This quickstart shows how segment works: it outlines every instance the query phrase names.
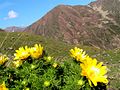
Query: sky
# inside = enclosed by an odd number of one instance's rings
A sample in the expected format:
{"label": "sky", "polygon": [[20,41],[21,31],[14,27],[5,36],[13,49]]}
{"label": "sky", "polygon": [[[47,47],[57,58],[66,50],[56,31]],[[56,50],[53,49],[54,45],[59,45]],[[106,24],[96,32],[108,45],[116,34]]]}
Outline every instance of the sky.
{"label": "sky", "polygon": [[95,0],[0,0],[0,28],[4,29],[5,28],[11,26],[16,26],[25,27],[30,25],[41,18],[42,17],[48,12],[56,6],[61,4],[68,5],[86,5],[90,3],[90,2],[97,1]]}

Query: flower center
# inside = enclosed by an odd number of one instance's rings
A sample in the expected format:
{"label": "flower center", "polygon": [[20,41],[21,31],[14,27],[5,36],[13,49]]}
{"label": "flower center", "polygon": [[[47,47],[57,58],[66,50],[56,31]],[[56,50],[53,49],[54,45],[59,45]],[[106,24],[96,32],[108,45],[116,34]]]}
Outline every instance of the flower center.
{"label": "flower center", "polygon": [[25,52],[22,52],[22,54],[23,56],[29,53]]}
{"label": "flower center", "polygon": [[91,69],[95,75],[98,75],[100,71],[99,68],[93,67],[91,67]]}

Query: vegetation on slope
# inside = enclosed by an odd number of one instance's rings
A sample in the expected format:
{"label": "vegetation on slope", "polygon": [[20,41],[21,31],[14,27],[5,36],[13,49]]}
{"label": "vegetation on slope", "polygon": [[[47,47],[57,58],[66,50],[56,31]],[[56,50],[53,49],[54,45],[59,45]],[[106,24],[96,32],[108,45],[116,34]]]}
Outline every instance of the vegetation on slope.
{"label": "vegetation on slope", "polygon": [[[49,53],[49,55],[55,58],[55,60],[59,61],[63,61],[68,59],[70,58],[69,55],[69,50],[74,47],[75,45],[70,45],[62,42],[60,41],[52,40],[52,39],[39,36],[24,34],[26,33],[11,33],[1,32],[0,35],[0,42],[1,44],[0,49],[0,53],[11,55],[15,52],[15,50],[22,46],[28,45],[26,46],[32,46],[37,43],[39,44],[39,43],[43,45],[47,52],[45,53]],[[103,50],[93,47],[78,45],[76,45],[77,47],[79,47],[86,51],[91,57],[96,58],[100,61],[102,61],[106,63],[104,64],[108,66],[108,76],[110,77],[108,77],[110,81],[109,86],[111,88],[116,89],[120,88],[120,79],[118,78],[120,75],[120,71],[119,67],[120,61],[120,51],[119,49],[109,50]]]}
{"label": "vegetation on slope", "polygon": [[[7,56],[3,55],[0,56],[0,73],[1,71],[0,78],[0,90],[9,90],[7,89],[13,90],[17,89],[18,90],[62,90],[72,90],[70,89],[77,90],[94,90],[98,89],[101,90],[106,90],[108,82],[108,80],[106,76],[107,71],[108,71],[106,66],[101,62],[99,63],[100,62],[96,59],[91,58],[89,55],[85,54],[86,53],[82,49],[75,47],[76,48],[70,50],[71,56],[72,57],[71,60],[67,58],[67,59],[61,62],[55,61],[54,58],[45,53],[45,51],[44,47],[39,44],[35,44],[33,47],[29,47],[25,46],[26,47],[20,47],[14,54],[15,57],[12,58]],[[99,73],[98,71],[99,69]]]}

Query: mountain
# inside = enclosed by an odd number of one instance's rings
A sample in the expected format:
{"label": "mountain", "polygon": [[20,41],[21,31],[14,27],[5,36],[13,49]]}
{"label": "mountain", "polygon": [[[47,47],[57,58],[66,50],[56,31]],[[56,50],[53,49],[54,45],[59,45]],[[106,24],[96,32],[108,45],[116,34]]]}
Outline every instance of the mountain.
{"label": "mountain", "polygon": [[25,30],[25,28],[24,27],[20,27],[13,26],[5,28],[5,31],[10,32],[21,32]]}
{"label": "mountain", "polygon": [[[98,0],[96,1],[84,6],[80,5],[73,6],[67,5],[61,5],[57,6],[40,19],[26,28],[25,31],[31,33],[40,35],[58,40],[60,40],[64,41],[68,43],[77,44],[88,45],[93,46],[99,48],[107,49],[118,48],[120,47],[120,25],[119,12],[117,11],[120,11],[120,2],[118,2],[118,0]],[[114,5],[113,2],[114,1]]]}
{"label": "mountain", "polygon": [[[108,16],[113,18],[115,24],[116,23],[116,25],[120,24],[120,0],[97,0],[96,2],[92,2],[92,3],[90,3],[90,6],[92,6],[95,10],[98,10],[100,12],[100,8],[101,10],[106,12],[106,16],[107,16],[107,14],[109,14]],[[99,10],[98,9],[99,9]]]}
{"label": "mountain", "polygon": [[4,32],[4,30],[2,29],[0,29],[0,32]]}

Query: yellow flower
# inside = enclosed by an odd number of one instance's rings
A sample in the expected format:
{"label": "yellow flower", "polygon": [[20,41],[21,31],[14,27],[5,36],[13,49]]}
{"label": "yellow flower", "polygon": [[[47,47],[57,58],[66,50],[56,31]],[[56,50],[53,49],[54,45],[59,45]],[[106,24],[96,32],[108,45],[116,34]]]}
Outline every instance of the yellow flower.
{"label": "yellow flower", "polygon": [[71,56],[72,57],[76,59],[78,61],[82,62],[86,59],[87,55],[86,56],[85,51],[82,51],[84,50],[76,47],[75,48],[70,50]]}
{"label": "yellow flower", "polygon": [[98,60],[89,58],[87,59],[82,63],[80,65],[82,69],[81,75],[84,76],[86,76],[87,80],[88,79],[90,86],[92,86],[91,81],[95,87],[96,85],[97,87],[97,82],[99,82],[107,84],[108,83],[107,76],[105,75],[107,72],[107,67],[106,66],[102,66],[103,63],[101,62],[97,64],[97,61]]}
{"label": "yellow flower", "polygon": [[53,63],[53,67],[55,68],[59,65],[57,63]]}
{"label": "yellow flower", "polygon": [[6,62],[8,58],[4,55],[0,55],[0,65],[2,65]]}
{"label": "yellow flower", "polygon": [[36,44],[35,43],[34,48],[33,46],[30,50],[30,54],[32,58],[39,59],[37,58],[42,57],[43,51],[43,47],[39,44],[40,45]]}
{"label": "yellow flower", "polygon": [[22,64],[22,60],[15,60],[17,61],[13,61],[13,65],[16,69],[18,67]]}
{"label": "yellow flower", "polygon": [[0,86],[0,90],[8,90],[8,88],[6,88],[5,83],[4,81]]}
{"label": "yellow flower", "polygon": [[14,55],[15,56],[14,60],[19,60],[17,59],[22,60],[27,59],[30,55],[29,51],[31,50],[26,46],[24,47],[26,48],[20,47],[18,51],[17,49],[16,52]]}
{"label": "yellow flower", "polygon": [[45,88],[46,87],[50,86],[50,82],[49,81],[45,81],[44,84]]}

